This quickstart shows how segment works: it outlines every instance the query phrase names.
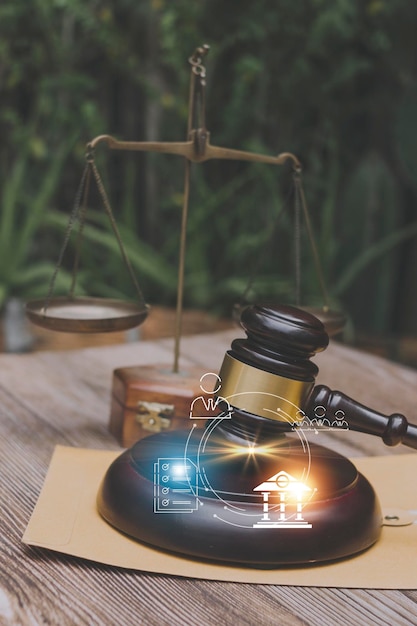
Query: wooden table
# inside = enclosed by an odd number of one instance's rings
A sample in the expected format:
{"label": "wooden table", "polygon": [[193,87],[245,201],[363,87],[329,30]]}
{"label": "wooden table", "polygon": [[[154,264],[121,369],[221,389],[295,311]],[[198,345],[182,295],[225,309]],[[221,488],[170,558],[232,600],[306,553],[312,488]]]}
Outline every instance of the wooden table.
{"label": "wooden table", "polygon": [[[311,588],[214,582],[127,571],[100,565],[23,545],[21,538],[39,494],[56,444],[101,449],[117,449],[117,445],[107,430],[112,369],[122,366],[172,362],[172,339],[161,339],[156,341],[61,352],[42,352],[26,355],[0,355],[0,493],[1,565],[0,608],[1,624],[20,625],[54,624],[65,625],[176,625],[233,624],[237,626],[306,624],[318,626],[384,624],[406,625],[417,624],[417,591],[390,591]],[[339,389],[385,413],[400,411],[416,422],[417,372],[339,345],[334,344],[315,360],[320,368],[319,381]],[[221,333],[184,337],[182,344],[183,363],[201,364],[208,371],[219,368],[225,351],[239,331],[229,330]],[[410,448],[387,449],[379,439],[349,431],[343,438],[330,441],[343,454],[354,456],[410,453]]]}

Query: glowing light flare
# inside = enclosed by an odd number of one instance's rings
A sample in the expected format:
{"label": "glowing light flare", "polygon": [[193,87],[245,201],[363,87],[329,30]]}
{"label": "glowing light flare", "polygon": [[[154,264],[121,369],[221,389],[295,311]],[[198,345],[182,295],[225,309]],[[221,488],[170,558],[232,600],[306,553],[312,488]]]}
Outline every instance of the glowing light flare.
{"label": "glowing light flare", "polygon": [[247,446],[235,446],[233,452],[238,455],[242,454],[246,454],[251,456],[260,455],[266,455],[270,453],[272,449],[265,446],[258,446],[252,443]]}
{"label": "glowing light flare", "polygon": [[172,474],[175,478],[186,478],[191,468],[189,466],[182,464],[177,464],[173,466],[171,470]]}
{"label": "glowing light flare", "polygon": [[253,441],[248,441],[246,445],[238,444],[234,442],[228,442],[222,441],[220,445],[210,445],[210,448],[205,450],[204,463],[207,466],[212,463],[225,463],[238,461],[242,461],[242,470],[246,472],[249,467],[254,472],[258,472],[261,460],[264,463],[270,459],[279,462],[283,452],[286,458],[288,453],[286,448],[276,444],[276,442],[269,445],[258,445]]}
{"label": "glowing light flare", "polygon": [[290,482],[286,489],[287,494],[291,495],[297,498],[297,500],[303,500],[303,499],[307,500],[311,499],[311,495],[312,489],[303,483],[296,481],[298,482]]}

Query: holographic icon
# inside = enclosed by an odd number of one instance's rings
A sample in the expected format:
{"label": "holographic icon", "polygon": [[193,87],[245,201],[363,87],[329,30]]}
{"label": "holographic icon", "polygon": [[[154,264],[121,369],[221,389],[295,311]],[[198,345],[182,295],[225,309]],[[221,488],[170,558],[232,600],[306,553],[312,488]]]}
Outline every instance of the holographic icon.
{"label": "holographic icon", "polygon": [[[203,417],[207,420],[201,437],[194,422],[183,447],[178,448],[179,456],[167,458],[161,457],[153,463],[154,473],[154,488],[153,509],[155,513],[194,513],[200,516],[207,497],[222,504],[213,515],[219,522],[243,528],[312,528],[312,524],[304,519],[303,510],[317,490],[307,486],[310,463],[309,445],[302,428],[295,429],[306,457],[301,480],[284,471],[280,471],[256,487],[251,487],[252,497],[248,494],[250,503],[256,501],[260,495],[263,499],[263,514],[244,503],[228,499],[226,493],[216,490],[212,483],[206,456],[210,448],[210,438],[224,419],[230,419],[231,415],[223,409],[231,406],[223,397],[209,398],[213,404],[203,404],[203,408],[211,408],[223,400],[222,411],[210,419],[196,411],[198,401],[202,397],[196,397],[191,405],[190,415],[196,420]],[[224,449],[224,454],[244,455],[253,460],[259,455],[271,454],[267,447],[253,445],[241,446],[232,444]],[[215,374],[209,372],[200,378],[200,386],[204,394],[210,393],[214,395],[220,388],[220,378]],[[215,377],[214,391],[207,392],[207,380],[210,375]],[[305,415],[295,404],[292,409],[297,409],[297,416]],[[290,424],[292,414],[285,412]],[[281,404],[284,399],[276,395]],[[276,411],[283,411],[280,407]]]}
{"label": "holographic icon", "polygon": [[158,458],[158,460],[154,465],[154,505],[153,509],[155,513],[190,513],[198,509],[198,473],[196,465],[189,459],[184,457],[176,458]]}
{"label": "holographic icon", "polygon": [[303,411],[299,411],[302,415],[302,420],[293,426],[293,430],[300,428],[306,431],[312,430],[317,434],[319,430],[321,431],[325,430],[329,431],[340,430],[349,430],[349,425],[345,418],[345,412],[339,409],[335,412],[333,420],[327,413],[326,407],[319,405],[314,408],[314,417],[310,418]]}
{"label": "holographic icon", "polygon": [[[189,418],[193,420],[203,419],[205,420],[214,418],[219,416],[214,414],[219,408],[222,412],[221,415],[222,419],[231,419],[232,415],[231,407],[228,401],[221,396],[214,396],[221,387],[221,380],[219,376],[212,372],[207,372],[200,377],[200,387],[204,394],[211,394],[208,398],[203,395],[194,398],[191,404],[190,409]],[[214,389],[211,389],[211,385],[209,383],[211,377],[215,377]]]}
{"label": "holographic icon", "polygon": [[[313,493],[312,489],[283,470],[276,474],[254,488],[253,492],[261,492],[263,496],[263,515],[261,520],[253,525],[254,528],[312,528],[312,525],[303,519],[303,507]],[[271,493],[275,496],[279,495],[279,510],[278,519],[271,521],[270,500]],[[295,518],[294,511],[290,514],[288,509],[293,509],[295,505]]]}

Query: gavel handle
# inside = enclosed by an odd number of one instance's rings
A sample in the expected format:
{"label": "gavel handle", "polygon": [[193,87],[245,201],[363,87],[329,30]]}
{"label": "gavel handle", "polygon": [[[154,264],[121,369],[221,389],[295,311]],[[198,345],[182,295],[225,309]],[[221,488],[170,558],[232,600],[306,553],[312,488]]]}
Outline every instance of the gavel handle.
{"label": "gavel handle", "polygon": [[313,389],[306,412],[309,417],[315,415],[315,409],[319,407],[325,407],[327,417],[341,411],[349,429],[381,437],[385,444],[389,446],[394,446],[400,443],[417,450],[417,425],[410,424],[404,416],[396,413],[388,416],[362,405],[339,391],[333,391],[322,384]]}

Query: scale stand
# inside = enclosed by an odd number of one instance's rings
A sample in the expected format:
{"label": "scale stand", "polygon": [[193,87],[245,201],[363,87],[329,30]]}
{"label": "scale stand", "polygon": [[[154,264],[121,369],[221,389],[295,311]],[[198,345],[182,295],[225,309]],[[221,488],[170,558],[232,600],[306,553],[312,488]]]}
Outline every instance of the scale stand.
{"label": "scale stand", "polygon": [[[323,321],[329,334],[336,334],[344,327],[344,316],[329,310],[323,277],[301,185],[301,165],[296,156],[288,152],[272,156],[215,146],[210,143],[210,134],[206,127],[205,116],[205,81],[206,71],[202,61],[209,51],[209,46],[204,45],[195,50],[189,61],[191,68],[187,138],[184,142],[144,142],[120,141],[109,135],[101,135],[93,139],[87,146],[87,176],[92,171],[123,257],[137,289],[139,297],[139,304],[91,298],[75,298],[72,289],[68,298],[51,298],[51,288],[46,301],[36,301],[28,303],[27,312],[31,321],[48,329],[71,332],[106,332],[131,328],[139,325],[146,319],[148,308],[133,275],[128,259],[123,247],[106,193],[94,162],[94,151],[99,144],[105,144],[112,150],[154,152],[184,157],[184,187],[179,255],[173,368],[169,370],[166,365],[159,367],[134,367],[118,369],[114,371],[110,430],[123,446],[130,446],[133,442],[150,433],[178,426],[178,420],[188,416],[192,399],[205,393],[199,381],[204,373],[200,368],[189,368],[187,372],[180,371],[179,364],[182,321],[187,222],[189,201],[191,163],[201,163],[211,159],[236,160],[281,165],[288,161],[293,164],[295,192],[304,214],[315,266],[322,290],[325,306],[321,309],[307,309]],[[84,192],[84,205],[89,186],[81,185],[78,201]],[[207,397],[212,397],[212,392],[207,391]],[[64,248],[70,236],[68,231]],[[61,254],[58,266],[63,261]],[[81,220],[80,235],[83,224]]]}

